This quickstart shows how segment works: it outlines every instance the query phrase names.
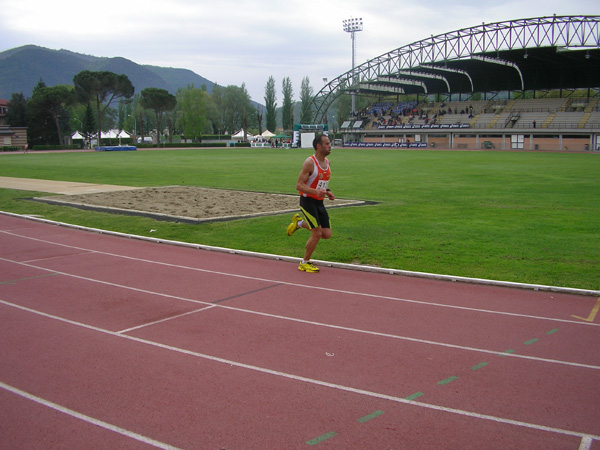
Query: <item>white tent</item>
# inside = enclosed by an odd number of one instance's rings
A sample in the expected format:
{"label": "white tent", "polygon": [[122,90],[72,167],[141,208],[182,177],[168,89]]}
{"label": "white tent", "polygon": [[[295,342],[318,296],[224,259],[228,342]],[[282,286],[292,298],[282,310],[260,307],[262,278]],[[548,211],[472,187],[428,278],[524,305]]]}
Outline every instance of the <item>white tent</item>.
{"label": "white tent", "polygon": [[105,132],[103,131],[101,134],[101,138],[104,139],[118,139],[119,141],[119,145],[121,145],[121,139],[125,139],[130,138],[129,134],[123,130],[119,131],[118,129],[112,129]]}
{"label": "white tent", "polygon": [[101,133],[101,138],[104,139],[109,138],[113,139],[117,138],[117,134],[118,130],[109,130],[105,132],[103,130]]}
{"label": "white tent", "polygon": [[276,135],[268,130],[266,130],[260,135],[266,139],[270,139],[272,137]]}
{"label": "white tent", "polygon": [[[244,131],[243,129],[241,130],[235,134],[231,135],[232,139],[238,139],[236,140],[244,139]],[[251,133],[247,132],[246,133],[246,137],[247,139],[251,139],[253,136]]]}
{"label": "white tent", "polygon": [[[106,132],[102,132],[102,138],[130,138],[129,134],[123,130],[119,131],[114,129]],[[85,137],[78,132],[80,131],[76,131],[71,137],[71,139],[85,139]]]}

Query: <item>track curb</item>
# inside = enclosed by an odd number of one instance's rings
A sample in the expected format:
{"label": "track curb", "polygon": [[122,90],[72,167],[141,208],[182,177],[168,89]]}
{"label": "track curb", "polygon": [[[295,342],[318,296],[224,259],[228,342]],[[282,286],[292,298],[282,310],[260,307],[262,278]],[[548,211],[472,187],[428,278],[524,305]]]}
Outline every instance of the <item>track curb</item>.
{"label": "track curb", "polygon": [[[394,269],[334,262],[315,259],[311,260],[321,266],[351,270],[413,277],[446,281],[514,288],[525,289],[537,291],[546,291],[569,294],[600,297],[600,290],[593,290],[554,286],[513,282],[476,278]],[[30,215],[25,215],[1,211],[3,215],[30,220],[43,223],[97,233],[122,237],[150,242],[224,253],[234,254],[290,262],[298,262],[299,258],[282,255],[278,255],[212,246],[201,244],[196,244],[111,231],[54,221]]]}

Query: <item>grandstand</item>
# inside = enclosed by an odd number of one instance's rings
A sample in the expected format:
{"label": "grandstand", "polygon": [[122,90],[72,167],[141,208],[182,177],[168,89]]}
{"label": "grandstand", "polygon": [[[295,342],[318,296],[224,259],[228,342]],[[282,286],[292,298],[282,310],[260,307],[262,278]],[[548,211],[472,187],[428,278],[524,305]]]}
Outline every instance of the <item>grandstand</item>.
{"label": "grandstand", "polygon": [[511,149],[577,151],[600,151],[600,16],[551,16],[480,25],[435,36],[404,46],[372,59],[328,82],[315,97],[313,102],[316,123],[322,122],[337,96],[355,93],[375,100],[369,107],[354,112],[342,122],[341,133],[346,146],[398,146],[473,149]]}

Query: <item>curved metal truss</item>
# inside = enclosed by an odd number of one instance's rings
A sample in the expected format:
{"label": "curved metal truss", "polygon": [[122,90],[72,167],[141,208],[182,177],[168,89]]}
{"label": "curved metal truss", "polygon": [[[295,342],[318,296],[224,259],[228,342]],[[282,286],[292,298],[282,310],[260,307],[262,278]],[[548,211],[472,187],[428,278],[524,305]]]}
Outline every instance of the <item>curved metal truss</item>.
{"label": "curved metal truss", "polygon": [[595,87],[600,86],[598,63],[600,59],[600,16],[551,16],[485,24],[438,35],[401,47],[372,59],[328,82],[316,95],[313,100],[315,123],[322,123],[328,108],[341,93],[368,93],[380,95],[424,93],[466,93],[508,90],[532,90]]}

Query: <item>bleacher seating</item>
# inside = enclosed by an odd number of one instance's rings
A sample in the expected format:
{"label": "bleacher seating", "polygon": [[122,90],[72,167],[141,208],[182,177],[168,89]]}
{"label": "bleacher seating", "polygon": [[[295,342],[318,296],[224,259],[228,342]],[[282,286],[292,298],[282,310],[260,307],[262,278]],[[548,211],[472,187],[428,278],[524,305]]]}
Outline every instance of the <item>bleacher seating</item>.
{"label": "bleacher seating", "polygon": [[539,98],[537,99],[520,99],[514,100],[511,108],[513,111],[530,112],[538,112],[542,111],[547,112],[558,112],[565,104],[569,100],[564,98]]}
{"label": "bleacher seating", "polygon": [[539,98],[537,99],[490,100],[439,102],[399,102],[401,103],[385,102],[376,103],[365,109],[357,116],[343,124],[341,128],[349,130],[366,129],[366,130],[411,127],[470,127],[478,129],[487,128],[496,130],[503,129],[600,128],[600,112],[596,111],[599,104],[598,100],[562,98]]}
{"label": "bleacher seating", "polygon": [[592,111],[588,120],[586,123],[586,128],[600,128],[600,112],[598,111]]}
{"label": "bleacher seating", "polygon": [[585,112],[581,111],[582,112],[557,112],[554,117],[552,121],[548,126],[548,128],[577,128]]}

